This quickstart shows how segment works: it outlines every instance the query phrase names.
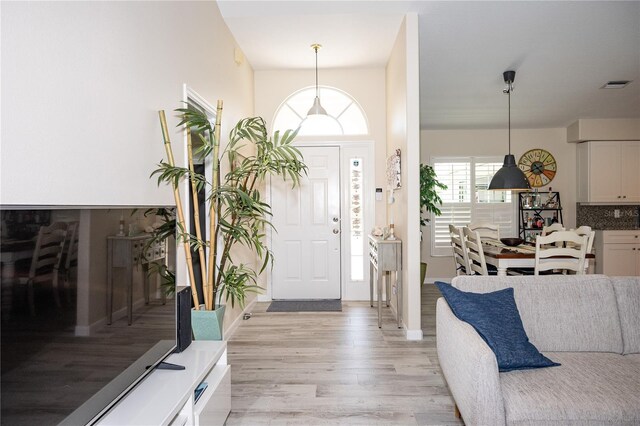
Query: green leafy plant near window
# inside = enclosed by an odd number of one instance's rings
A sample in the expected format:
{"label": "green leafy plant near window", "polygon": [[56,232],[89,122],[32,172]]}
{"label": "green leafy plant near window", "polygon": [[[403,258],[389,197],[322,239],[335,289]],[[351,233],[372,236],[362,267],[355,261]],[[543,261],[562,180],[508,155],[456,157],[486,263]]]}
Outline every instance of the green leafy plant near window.
{"label": "green leafy plant near window", "polygon": [[[145,210],[143,214],[146,217],[153,216],[161,220],[161,225],[153,230],[142,251],[142,256],[145,256],[145,253],[157,242],[163,242],[175,237],[176,229],[175,209],[171,208],[151,208]],[[164,263],[150,262],[148,275],[158,274],[161,278],[161,288],[167,296],[172,296],[175,292],[175,273]]]}
{"label": "green leafy plant near window", "polygon": [[442,204],[442,198],[437,194],[437,189],[446,190],[448,187],[437,180],[437,177],[434,169],[431,165],[425,164],[420,164],[420,225],[425,227],[430,220],[429,213],[432,213],[437,216],[441,215],[441,212],[439,208]]}
{"label": "green leafy plant near window", "polygon": [[[420,164],[420,226],[426,226],[430,220],[430,212],[439,217],[442,214],[439,208],[442,204],[442,200],[436,191],[439,189],[444,190],[448,189],[446,185],[438,181],[434,168],[430,165],[426,164]],[[421,279],[420,283],[423,284],[426,277],[427,264],[421,261]]]}
{"label": "green leafy plant near window", "polygon": [[[265,121],[260,117],[251,117],[240,120],[230,133],[227,147],[221,148],[220,127],[222,111],[222,101],[218,101],[215,125],[211,123],[207,114],[191,105],[177,110],[181,119],[178,126],[184,126],[187,133],[188,167],[175,166],[164,111],[159,112],[167,157],[151,175],[157,175],[158,184],[167,184],[173,187],[176,203],[175,229],[178,240],[184,247],[193,300],[204,301],[204,309],[213,311],[223,298],[233,307],[237,302],[243,308],[247,292],[258,292],[257,277],[274,259],[265,242],[265,229],[271,226],[271,206],[263,201],[259,190],[267,176],[279,176],[290,181],[294,187],[307,169],[300,152],[293,144],[298,131],[289,130],[268,135]],[[205,189],[210,234],[206,237],[200,228],[199,208],[191,211],[196,227],[188,233],[179,191],[180,183],[187,178],[191,183],[194,205],[198,206],[198,191]],[[233,248],[237,245],[242,245],[252,250],[261,261],[257,272],[251,265],[236,261],[233,256]],[[193,154],[213,159],[210,179],[194,171]],[[196,287],[192,259],[192,254],[200,257],[201,275],[203,279],[202,289]],[[247,144],[254,145],[254,154],[244,157],[238,151]],[[192,134],[199,138],[201,144],[196,150],[192,150]],[[221,164],[224,159],[228,162],[229,171],[222,176]]]}

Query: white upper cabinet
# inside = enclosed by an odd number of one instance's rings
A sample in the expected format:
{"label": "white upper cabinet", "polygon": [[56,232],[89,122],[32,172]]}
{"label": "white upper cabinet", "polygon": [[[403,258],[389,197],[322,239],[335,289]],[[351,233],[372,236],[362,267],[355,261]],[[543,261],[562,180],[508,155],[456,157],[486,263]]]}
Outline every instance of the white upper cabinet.
{"label": "white upper cabinet", "polygon": [[640,141],[599,141],[582,143],[577,146],[577,168],[578,202],[589,203],[608,203],[619,204],[640,202]]}

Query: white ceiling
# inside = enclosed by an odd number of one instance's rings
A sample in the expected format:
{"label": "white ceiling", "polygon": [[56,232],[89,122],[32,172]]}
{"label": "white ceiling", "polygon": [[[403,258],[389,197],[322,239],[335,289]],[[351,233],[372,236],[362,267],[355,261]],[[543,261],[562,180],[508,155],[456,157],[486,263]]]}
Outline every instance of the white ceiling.
{"label": "white ceiling", "polygon": [[[319,56],[319,68],[381,67],[386,64],[403,15],[410,11],[418,12],[420,28],[420,66],[421,128],[426,129],[498,128],[507,126],[507,99],[503,93],[502,71],[516,69],[515,90],[512,95],[512,125],[517,128],[564,127],[579,118],[619,118],[640,117],[640,2],[602,1],[566,2],[560,1],[498,2],[416,1],[230,1],[220,0],[219,5],[224,18],[248,60],[256,70],[274,69],[313,68],[315,59],[309,45],[316,42],[324,44]],[[626,89],[606,90],[600,88],[607,80],[634,80]]]}

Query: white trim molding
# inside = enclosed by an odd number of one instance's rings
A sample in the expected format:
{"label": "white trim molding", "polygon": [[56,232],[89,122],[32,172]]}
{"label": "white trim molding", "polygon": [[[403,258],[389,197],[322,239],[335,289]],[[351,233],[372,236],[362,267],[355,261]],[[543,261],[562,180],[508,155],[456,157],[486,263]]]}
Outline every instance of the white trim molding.
{"label": "white trim molding", "polygon": [[243,320],[244,314],[249,312],[254,307],[258,300],[255,298],[250,302],[248,303],[240,314],[236,318],[231,324],[228,329],[225,330],[223,340],[227,341],[231,338],[240,325]]}
{"label": "white trim molding", "polygon": [[422,340],[423,338],[423,333],[421,329],[413,330],[406,329],[406,339],[409,340],[415,341]]}

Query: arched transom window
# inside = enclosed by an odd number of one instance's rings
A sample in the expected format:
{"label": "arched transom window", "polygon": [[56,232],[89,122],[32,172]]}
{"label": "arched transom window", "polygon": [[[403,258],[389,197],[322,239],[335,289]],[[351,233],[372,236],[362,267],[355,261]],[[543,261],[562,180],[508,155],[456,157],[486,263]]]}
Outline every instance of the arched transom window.
{"label": "arched transom window", "polygon": [[319,93],[321,104],[327,111],[327,115],[314,115],[307,117],[307,113],[312,106],[315,96],[315,86],[299,90],[287,98],[280,106],[276,112],[274,120],[274,131],[278,130],[295,129],[299,126],[301,127],[299,135],[306,136],[368,135],[367,119],[360,105],[348,94],[338,89],[320,86]]}

